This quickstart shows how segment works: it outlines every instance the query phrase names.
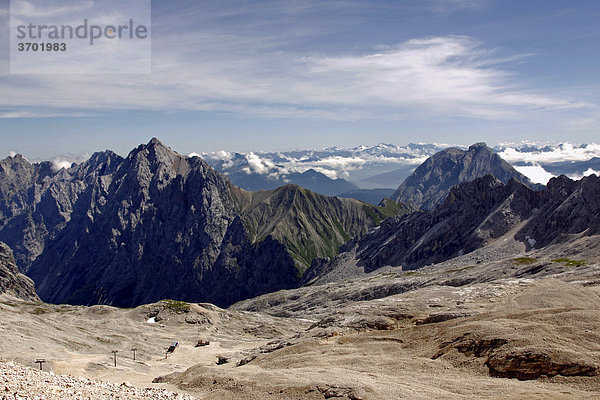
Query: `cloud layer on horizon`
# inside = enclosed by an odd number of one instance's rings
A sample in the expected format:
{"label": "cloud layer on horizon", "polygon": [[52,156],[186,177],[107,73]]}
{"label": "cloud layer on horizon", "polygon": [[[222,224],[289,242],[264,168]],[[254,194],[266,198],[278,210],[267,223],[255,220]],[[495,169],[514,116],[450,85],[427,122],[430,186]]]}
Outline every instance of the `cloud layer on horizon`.
{"label": "cloud layer on horizon", "polygon": [[[416,167],[436,152],[449,147],[465,147],[446,144],[421,144],[398,146],[390,144],[366,145],[349,148],[304,149],[276,152],[229,152],[224,150],[207,153],[189,152],[188,157],[199,156],[226,174],[239,172],[266,176],[274,180],[283,179],[289,174],[305,172],[312,169],[334,179],[342,178],[357,181],[359,176],[362,180],[369,176],[403,167]],[[570,143],[560,143],[556,144],[526,142],[517,144],[502,144],[495,147],[495,151],[519,171],[536,183],[546,184],[554,175],[543,167],[559,163],[588,161],[594,158],[600,158],[600,145],[595,143],[578,145]],[[56,170],[70,167],[72,163],[80,163],[89,159],[90,153],[58,155],[50,159]],[[578,174],[568,174],[574,180],[593,174],[600,175],[600,171],[589,168]],[[13,158],[17,153],[11,150],[8,155]],[[37,163],[43,160],[32,160]]]}
{"label": "cloud layer on horizon", "polygon": [[545,144],[524,142],[520,144],[500,144],[497,148],[499,155],[504,159],[510,163],[520,162],[523,163],[537,164],[552,163],[568,161],[584,161],[589,160],[595,157],[600,157],[600,144],[592,143],[588,144],[576,145],[571,143]]}

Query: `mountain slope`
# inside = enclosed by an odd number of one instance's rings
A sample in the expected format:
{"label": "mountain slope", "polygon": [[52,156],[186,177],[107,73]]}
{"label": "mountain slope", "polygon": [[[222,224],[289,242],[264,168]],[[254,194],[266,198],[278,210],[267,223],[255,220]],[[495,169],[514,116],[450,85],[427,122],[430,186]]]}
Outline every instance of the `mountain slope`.
{"label": "mountain slope", "polygon": [[260,241],[270,236],[284,244],[299,265],[302,270],[309,266],[314,258],[333,257],[338,254],[340,246],[356,235],[364,233],[388,216],[408,211],[408,208],[390,212],[390,207],[382,208],[350,199],[323,196],[295,185],[288,185],[272,191],[253,192],[237,191],[241,214],[252,241]]}
{"label": "mountain slope", "polygon": [[468,182],[491,173],[501,181],[505,183],[513,178],[532,188],[541,189],[539,185],[532,184],[529,179],[517,171],[484,143],[478,143],[473,145],[466,151],[456,148],[449,148],[433,155],[422,164],[401,184],[392,197],[395,201],[406,202],[411,202],[423,209],[432,209],[438,204],[445,199],[452,187],[463,182]]}
{"label": "mountain slope", "polygon": [[29,301],[39,301],[37,294],[36,294],[33,281],[18,271],[12,251],[6,244],[0,242],[0,295],[5,294]]}
{"label": "mountain slope", "polygon": [[377,188],[375,189],[361,189],[343,193],[336,195],[339,197],[356,199],[370,204],[377,205],[381,203],[384,198],[389,198],[393,195],[395,191],[394,189]]}
{"label": "mountain slope", "polygon": [[358,183],[361,187],[368,188],[397,188],[416,170],[417,165],[408,164],[396,169],[392,171],[382,173],[373,175],[358,181]]}
{"label": "mountain slope", "polygon": [[600,179],[594,175],[575,182],[564,176],[551,179],[545,191],[534,191],[512,178],[506,185],[490,174],[471,182],[467,182],[452,188],[445,202],[431,210],[423,210],[385,220],[380,226],[353,240],[344,246],[341,254],[329,263],[316,265],[305,275],[314,279],[342,268],[363,267],[366,273],[385,266],[400,266],[404,269],[415,269],[468,253],[488,245],[514,229],[518,229],[514,237],[529,249],[570,242],[581,237],[600,234]]}
{"label": "mountain slope", "polygon": [[531,246],[532,242],[526,238],[534,239],[534,248],[541,248],[552,244],[564,242],[580,235],[590,236],[600,234],[600,176],[590,175],[578,181],[574,181],[564,176],[551,179],[547,189],[543,193],[543,202],[535,216],[519,232],[516,237],[520,240]]}

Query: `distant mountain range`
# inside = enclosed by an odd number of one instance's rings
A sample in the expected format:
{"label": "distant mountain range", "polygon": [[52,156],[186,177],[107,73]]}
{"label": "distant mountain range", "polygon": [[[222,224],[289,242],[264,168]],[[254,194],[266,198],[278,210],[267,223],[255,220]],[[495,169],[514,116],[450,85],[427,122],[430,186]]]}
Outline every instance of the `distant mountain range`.
{"label": "distant mountain range", "polygon": [[396,190],[390,189],[381,188],[379,189],[360,189],[338,194],[337,196],[339,197],[356,199],[361,201],[375,205],[379,205],[381,203],[382,199],[392,197],[395,191]]}
{"label": "distant mountain range", "polygon": [[[550,173],[556,176],[565,175],[576,178],[599,173],[600,171],[600,157],[596,157],[585,161],[574,161],[552,162],[541,162],[537,164]],[[514,164],[518,166],[530,164],[522,162]]]}
{"label": "distant mountain range", "polygon": [[[249,190],[258,190],[271,189],[286,183],[293,183],[327,195],[335,195],[359,189],[396,188],[410,172],[430,156],[448,146],[433,144],[411,144],[404,146],[397,146],[390,144],[381,144],[372,146],[360,146],[352,148],[334,148],[270,152],[232,153],[224,151],[198,154],[218,171],[228,176],[234,184]],[[397,173],[385,179],[369,179],[375,175],[393,172],[399,169],[405,173]],[[313,182],[307,182],[305,172],[310,170],[310,177]],[[344,187],[349,182],[355,187]]]}
{"label": "distant mountain range", "polygon": [[[414,170],[429,157],[442,150],[452,147],[467,150],[467,146],[453,146],[445,144],[409,144],[405,146],[397,146],[390,144],[380,144],[372,146],[359,146],[351,148],[334,148],[271,152],[231,153],[224,151],[201,154],[202,158],[217,170],[227,175],[233,183],[248,190],[261,190],[272,189],[287,183],[296,184],[325,195],[351,195],[358,199],[371,199],[372,194],[361,189],[397,189]],[[567,143],[554,145],[524,143],[498,146],[492,149],[534,183],[544,184],[553,176],[564,174],[575,179],[600,171],[600,145],[593,144],[573,145]],[[309,170],[312,182],[308,182],[302,174]],[[376,205],[381,199],[369,201]],[[355,188],[344,188],[348,185],[355,185]]]}
{"label": "distant mountain range", "polygon": [[[400,146],[389,144],[343,148],[339,147],[272,152],[234,152],[220,151],[209,153],[190,153],[190,155],[198,155],[216,170],[228,176],[232,183],[246,190],[270,190],[288,184],[296,184],[321,194],[350,196],[357,199],[377,204],[382,200],[373,197],[373,193],[363,189],[397,189],[412,172],[430,156],[449,147],[454,147],[466,150],[468,146],[441,144],[420,144]],[[568,143],[555,144],[519,143],[499,145],[492,149],[534,183],[545,184],[551,177],[563,174],[575,179],[594,173],[600,173],[600,144],[573,145]],[[74,161],[80,163],[88,157],[55,157],[53,163],[45,163],[52,168],[69,168]]]}
{"label": "distant mountain range", "polygon": [[141,145],[124,158],[109,151],[96,153],[84,163],[56,171],[48,163],[32,164],[19,155],[0,161],[0,238],[14,249],[20,269],[34,279],[40,297],[47,302],[82,304],[106,304],[129,306],[170,298],[192,301],[209,301],[222,306],[259,294],[297,286],[304,271],[315,258],[332,257],[338,253],[340,244],[380,223],[385,218],[410,209],[391,203],[384,207],[376,207],[356,200],[327,197],[296,186],[288,185],[272,191],[249,192],[237,187],[199,158],[179,155],[154,138],[147,145]]}

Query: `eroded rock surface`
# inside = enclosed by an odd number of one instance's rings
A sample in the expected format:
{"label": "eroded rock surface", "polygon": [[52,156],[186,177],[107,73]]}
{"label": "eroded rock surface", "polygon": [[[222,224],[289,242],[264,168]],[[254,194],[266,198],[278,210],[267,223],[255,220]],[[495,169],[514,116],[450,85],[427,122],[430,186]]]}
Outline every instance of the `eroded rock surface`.
{"label": "eroded rock surface", "polygon": [[19,272],[11,249],[5,244],[0,241],[0,294],[6,294],[24,300],[35,301],[39,301],[39,298],[36,293],[33,281]]}

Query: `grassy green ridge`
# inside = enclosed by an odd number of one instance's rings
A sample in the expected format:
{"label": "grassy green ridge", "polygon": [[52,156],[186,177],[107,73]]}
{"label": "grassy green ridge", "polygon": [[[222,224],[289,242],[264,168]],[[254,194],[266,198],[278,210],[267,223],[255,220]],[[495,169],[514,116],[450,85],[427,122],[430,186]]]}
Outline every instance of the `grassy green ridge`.
{"label": "grassy green ridge", "polygon": [[296,262],[298,268],[301,274],[310,265],[313,259],[323,257],[333,257],[338,254],[340,246],[355,236],[364,233],[369,229],[378,225],[387,217],[408,212],[411,208],[403,204],[398,204],[388,199],[383,207],[378,207],[357,200],[324,196],[294,185],[287,185],[271,191],[248,192],[237,189],[233,191],[245,227],[253,242],[257,243],[270,236],[285,245]]}

